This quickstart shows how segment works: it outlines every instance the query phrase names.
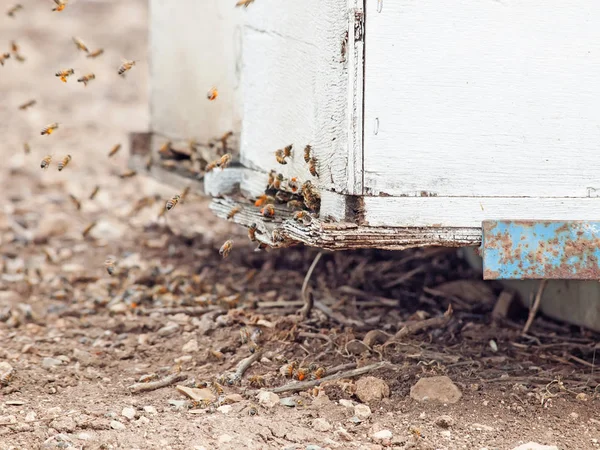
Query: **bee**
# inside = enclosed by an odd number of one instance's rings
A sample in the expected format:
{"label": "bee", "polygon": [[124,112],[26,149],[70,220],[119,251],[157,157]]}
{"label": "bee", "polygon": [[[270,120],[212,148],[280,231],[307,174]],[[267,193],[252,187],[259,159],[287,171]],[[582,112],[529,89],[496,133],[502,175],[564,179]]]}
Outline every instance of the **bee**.
{"label": "bee", "polygon": [[275,198],[271,196],[264,194],[258,198],[255,202],[255,206],[259,207],[264,205],[271,204],[275,204]]}
{"label": "bee", "polygon": [[72,39],[77,48],[78,49],[87,53],[89,53],[89,49],[88,48],[82,40],[76,37],[72,37]]}
{"label": "bee", "polygon": [[97,223],[98,222],[94,221],[92,222],[86,226],[87,227],[83,230],[82,235],[85,238],[96,225]]}
{"label": "bee", "polygon": [[252,223],[248,230],[248,236],[250,240],[250,241],[254,242],[256,241],[256,237],[257,227],[256,223]]}
{"label": "bee", "polygon": [[87,55],[87,58],[95,58],[103,54],[104,52],[104,50],[102,49],[98,49],[91,52]]}
{"label": "bee", "polygon": [[85,85],[83,86],[87,86],[88,82],[95,79],[95,74],[91,73],[89,73],[77,79],[78,82],[81,82]]}
{"label": "bee", "polygon": [[299,183],[297,178],[295,176],[288,181],[288,186],[292,193],[296,193],[298,191],[299,187]]}
{"label": "bee", "polygon": [[218,94],[218,91],[216,87],[212,87],[208,92],[207,94],[207,98],[209,101],[213,101],[217,98]]}
{"label": "bee", "polygon": [[207,164],[207,166],[205,168],[205,172],[207,172],[207,173],[213,170],[217,167],[218,163],[218,161],[214,161]]}
{"label": "bee", "polygon": [[301,201],[297,200],[291,200],[287,202],[287,207],[288,207],[292,209],[300,209],[304,207],[304,205]]}
{"label": "bee", "polygon": [[58,164],[58,171],[61,171],[68,165],[72,158],[71,155],[66,155]]}
{"label": "bee", "polygon": [[242,6],[246,8],[252,3],[255,1],[253,0],[238,0],[236,4],[235,3],[235,7],[240,7]]}
{"label": "bee", "polygon": [[110,276],[114,275],[114,274],[116,270],[116,262],[114,259],[110,258],[108,258],[105,262],[105,266],[107,271]]}
{"label": "bee", "polygon": [[35,105],[38,102],[34,99],[32,99],[20,105],[19,108],[21,110],[25,110]]}
{"label": "bee", "polygon": [[297,380],[299,381],[303,381],[307,379],[309,375],[309,370],[306,368],[299,368],[294,374]]}
{"label": "bee", "polygon": [[233,131],[227,131],[219,140],[222,145],[223,151],[226,151],[227,149],[227,140],[233,135]]}
{"label": "bee", "polygon": [[183,203],[187,197],[191,189],[190,185],[189,187],[188,185],[183,191],[181,194],[180,203],[184,204]]}
{"label": "bee", "polygon": [[295,221],[303,221],[303,222],[310,218],[309,214],[305,211],[298,211],[294,213],[293,217]]}
{"label": "bee", "polygon": [[134,215],[136,214],[144,208],[148,207],[153,205],[155,201],[155,198],[151,196],[145,196],[137,201],[135,205],[133,207],[130,213],[130,215]]}
{"label": "bee", "polygon": [[126,72],[132,69],[133,66],[135,66],[136,62],[135,60],[123,60],[122,64],[119,66],[117,74],[121,76],[125,77]]}
{"label": "bee", "polygon": [[31,151],[30,144],[29,146],[28,142],[24,142],[23,146],[24,152],[25,154],[29,154]]}
{"label": "bee", "polygon": [[59,128],[59,124],[57,123],[53,123],[48,125],[41,130],[41,135],[51,135],[55,130]]}
{"label": "bee", "polygon": [[274,229],[272,232],[272,240],[275,242],[281,242],[285,241],[285,238],[281,230],[277,229]]}
{"label": "bee", "polygon": [[306,145],[305,149],[304,150],[304,159],[306,163],[310,163],[309,162],[311,158],[311,152],[312,148],[311,145]]}
{"label": "bee", "polygon": [[285,147],[284,147],[283,151],[284,157],[291,157],[292,153],[293,144],[291,144]]}
{"label": "bee", "polygon": [[180,195],[176,195],[166,202],[166,210],[169,211],[176,206],[181,199],[181,197]]}
{"label": "bee", "polygon": [[313,371],[313,378],[316,379],[320,379],[324,377],[326,373],[326,370],[322,367],[320,367]]}
{"label": "bee", "polygon": [[68,2],[68,0],[54,0],[54,1],[57,6],[51,10],[58,12],[63,11],[66,6]]}
{"label": "bee", "polygon": [[171,141],[167,141],[159,148],[158,152],[161,156],[166,157],[168,157],[169,156],[171,152],[172,142]]}
{"label": "bee", "polygon": [[80,210],[81,208],[81,203],[74,195],[70,194],[69,195],[70,199],[75,206],[77,210]]}
{"label": "bee", "polygon": [[147,383],[158,379],[159,378],[157,374],[153,373],[151,374],[146,374],[141,376],[138,380],[139,383]]}
{"label": "bee", "polygon": [[14,377],[12,367],[11,369],[2,374],[2,376],[0,378],[0,386],[7,386]]}
{"label": "bee", "polygon": [[95,187],[89,197],[90,200],[93,200],[97,194],[100,188],[99,186],[95,186]]}
{"label": "bee", "polygon": [[231,154],[227,153],[220,158],[218,165],[221,169],[224,169],[229,166],[230,163],[232,158],[231,159]]}
{"label": "bee", "polygon": [[10,8],[7,12],[7,15],[10,17],[14,17],[16,12],[24,8],[23,7],[21,4],[16,4]]}
{"label": "bee", "polygon": [[307,207],[315,212],[319,208],[320,204],[320,196],[310,181],[306,181],[302,186],[302,194],[304,198],[304,202]]}
{"label": "bee", "polygon": [[[255,406],[251,406],[248,410],[248,414],[251,416],[254,416],[258,414],[258,411],[256,407]],[[255,0],[251,0],[253,1]]]}
{"label": "bee", "polygon": [[50,155],[46,155],[42,160],[40,165],[42,169],[46,169],[49,168],[52,158],[52,156]]}
{"label": "bee", "polygon": [[119,175],[120,178],[123,179],[130,178],[136,175],[137,173],[137,172],[133,170],[129,170]]}
{"label": "bee", "polygon": [[316,168],[317,161],[315,157],[312,157],[309,162],[309,170],[312,176],[318,177],[319,176],[317,172],[317,166]]}
{"label": "bee", "polygon": [[248,347],[251,354],[252,354],[256,353],[259,349],[260,348],[258,344],[256,342],[252,341],[251,340],[248,344]]}
{"label": "bee", "polygon": [[261,243],[257,244],[259,245],[254,249],[255,252],[259,252],[264,250],[267,251],[270,249],[269,245],[261,242]]}
{"label": "bee", "polygon": [[279,149],[275,151],[275,156],[276,160],[279,164],[286,165],[287,163],[287,161],[285,159],[284,151],[283,149]]}
{"label": "bee", "polygon": [[15,41],[11,41],[11,51],[13,54],[16,60],[20,62],[24,62],[26,60],[25,59],[19,52],[19,47]]}
{"label": "bee", "polygon": [[273,218],[275,215],[275,210],[273,205],[271,204],[267,204],[260,210],[260,214],[267,218]]}
{"label": "bee", "polygon": [[229,220],[233,219],[234,216],[241,211],[241,209],[238,205],[230,210],[227,216],[228,221]]}
{"label": "bee", "polygon": [[271,189],[273,186],[274,185],[277,174],[276,171],[272,170],[269,173],[268,178],[267,189]]}
{"label": "bee", "polygon": [[5,60],[10,58],[10,53],[4,53],[0,55],[0,65],[4,66]]}
{"label": "bee", "polygon": [[249,378],[249,384],[254,387],[262,387],[266,385],[265,381],[263,376],[258,375],[254,375]]}
{"label": "bee", "polygon": [[56,72],[55,76],[60,78],[61,81],[65,83],[67,82],[67,79],[68,77],[73,75],[74,73],[74,69],[70,68],[68,69],[64,69],[57,72]]}
{"label": "bee", "polygon": [[285,177],[281,174],[278,174],[275,180],[274,179],[273,187],[278,190],[281,189],[281,183],[283,182],[284,178]]}
{"label": "bee", "polygon": [[221,247],[219,250],[219,254],[224,258],[228,256],[232,249],[233,245],[233,241],[231,240],[227,240]]}
{"label": "bee", "polygon": [[298,367],[298,362],[296,361],[292,361],[285,366],[284,365],[283,372],[287,378],[293,378],[293,376],[295,372]]}
{"label": "bee", "polygon": [[217,397],[218,397],[223,394],[224,390],[222,386],[218,383],[214,381],[210,383],[210,388],[215,395]]}
{"label": "bee", "polygon": [[109,158],[115,155],[121,148],[121,144],[116,144],[110,151],[108,154],[108,156]]}

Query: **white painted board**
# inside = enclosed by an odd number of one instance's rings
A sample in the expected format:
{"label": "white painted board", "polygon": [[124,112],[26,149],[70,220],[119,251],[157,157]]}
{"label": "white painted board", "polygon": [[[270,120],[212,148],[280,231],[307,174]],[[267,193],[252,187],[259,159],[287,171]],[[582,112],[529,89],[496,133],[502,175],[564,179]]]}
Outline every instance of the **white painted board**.
{"label": "white painted board", "polygon": [[[241,141],[242,163],[247,167],[265,172],[274,169],[288,178],[294,176],[303,181],[310,179],[318,186],[345,192],[352,192],[355,185],[348,186],[348,58],[342,58],[342,44],[349,26],[347,0],[311,0],[283,3],[279,0],[259,0],[248,7],[244,35],[243,70],[244,120]],[[318,160],[319,179],[315,179],[309,174],[308,167],[303,158],[303,150],[307,143],[311,145]],[[294,156],[285,166],[276,162],[274,152],[290,144],[294,145]]]}
{"label": "white painted board", "polygon": [[[197,0],[150,0],[150,22],[151,122],[150,127],[152,131],[172,139],[195,139],[199,142],[206,142],[220,136],[229,131],[239,132],[241,128],[242,109],[241,102],[242,25],[245,12],[235,7],[235,1]],[[219,97],[212,102],[207,99],[207,92],[214,86],[219,89]]]}
{"label": "white painted board", "polygon": [[[593,0],[458,0],[447,2],[436,0],[366,0],[364,173],[365,193],[414,196],[424,192],[439,196],[478,197],[584,197],[600,187],[600,2]],[[527,218],[527,202],[505,200],[519,208],[505,210],[502,218]],[[476,215],[470,210],[460,210],[469,216],[444,220],[450,225],[475,224]],[[565,210],[558,219],[585,219],[593,209]],[[549,213],[536,215],[544,219],[555,217],[560,209],[560,203],[546,201]],[[417,216],[414,225],[428,223]],[[440,207],[451,204],[439,198]],[[575,204],[594,206],[594,201]],[[451,218],[440,213],[440,219]]]}

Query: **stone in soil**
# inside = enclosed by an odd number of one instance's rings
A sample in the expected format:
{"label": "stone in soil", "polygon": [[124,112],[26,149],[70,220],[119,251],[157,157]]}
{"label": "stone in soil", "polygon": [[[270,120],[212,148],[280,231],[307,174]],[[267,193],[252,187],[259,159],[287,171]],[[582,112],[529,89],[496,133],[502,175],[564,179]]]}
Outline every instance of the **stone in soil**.
{"label": "stone in soil", "polygon": [[382,400],[382,399],[390,396],[390,389],[386,382],[378,378],[370,376],[367,376],[359,379],[356,383],[356,395],[363,403],[369,403]]}
{"label": "stone in soil", "polygon": [[177,323],[171,322],[169,323],[158,330],[158,335],[162,337],[166,337],[171,335],[175,333],[179,330],[180,326]]}
{"label": "stone in soil", "polygon": [[446,429],[452,427],[454,424],[454,420],[451,416],[447,415],[443,415],[438,417],[435,419],[435,424],[440,427]]}
{"label": "stone in soil", "polygon": [[513,448],[512,450],[558,450],[558,446],[544,445],[533,442],[530,442]]}
{"label": "stone in soil", "polygon": [[377,432],[372,435],[372,438],[377,441],[387,441],[391,439],[393,435],[391,431],[386,429]]}
{"label": "stone in soil", "polygon": [[121,415],[125,417],[130,420],[132,420],[135,418],[136,412],[134,408],[130,407],[124,407],[122,410]]}
{"label": "stone in soil", "polygon": [[206,388],[191,388],[181,385],[177,385],[176,389],[181,393],[185,395],[191,399],[195,401],[213,401],[217,399],[214,394],[210,389]]}
{"label": "stone in soil", "polygon": [[199,348],[199,347],[198,343],[196,339],[192,339],[185,344],[183,345],[182,350],[183,353],[193,353],[198,352]]}
{"label": "stone in soil", "polygon": [[371,415],[371,409],[366,405],[362,404],[358,404],[354,406],[354,413],[357,418],[361,420],[364,420],[368,419]]}
{"label": "stone in soil", "polygon": [[415,400],[421,402],[455,403],[459,401],[462,395],[460,389],[446,376],[437,376],[433,377],[421,378],[416,384],[411,387],[410,396]]}
{"label": "stone in soil", "polygon": [[124,430],[126,429],[125,425],[120,422],[116,420],[112,420],[110,423],[110,427],[115,430]]}
{"label": "stone in soil", "polygon": [[327,432],[331,430],[333,428],[331,424],[326,420],[322,418],[313,419],[312,426],[315,431],[323,432]]}
{"label": "stone in soil", "polygon": [[257,394],[257,397],[259,404],[268,408],[272,408],[278,404],[280,399],[278,395],[274,393],[266,391],[262,391]]}
{"label": "stone in soil", "polygon": [[60,366],[63,362],[59,359],[49,357],[45,357],[42,361],[42,367],[46,368],[47,369],[54,367]]}

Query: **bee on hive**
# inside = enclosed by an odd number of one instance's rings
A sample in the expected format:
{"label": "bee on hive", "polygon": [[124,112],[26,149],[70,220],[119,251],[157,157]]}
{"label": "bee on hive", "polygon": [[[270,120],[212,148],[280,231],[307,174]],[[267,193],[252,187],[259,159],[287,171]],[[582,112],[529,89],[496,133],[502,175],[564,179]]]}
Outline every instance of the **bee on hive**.
{"label": "bee on hive", "polygon": [[31,107],[35,105],[38,102],[34,99],[32,99],[20,105],[19,108],[21,110],[26,110]]}
{"label": "bee on hive", "polygon": [[250,241],[254,242],[256,241],[256,237],[257,227],[256,223],[252,223],[248,230],[248,236],[250,240]]}
{"label": "bee on hive", "polygon": [[58,164],[58,171],[61,171],[68,165],[72,158],[71,155],[66,155]]}
{"label": "bee on hive", "polygon": [[42,169],[46,169],[49,168],[52,158],[52,156],[50,155],[46,155],[42,160],[40,165]]}
{"label": "bee on hive", "polygon": [[279,164],[286,165],[287,163],[287,161],[285,159],[284,151],[283,149],[279,149],[275,151],[275,156],[276,160]]}
{"label": "bee on hive", "polygon": [[275,179],[273,183],[273,187],[278,190],[281,189],[281,185],[284,179],[284,177],[282,174],[278,174]]}
{"label": "bee on hive", "polygon": [[231,159],[231,154],[227,153],[220,158],[218,165],[221,169],[224,169],[229,166],[230,163],[232,158]]}
{"label": "bee on hive", "polygon": [[89,73],[77,79],[78,82],[81,82],[85,85],[83,86],[87,86],[88,82],[95,79],[95,74],[91,73]]}
{"label": "bee on hive", "polygon": [[119,67],[117,72],[119,76],[125,77],[126,72],[132,69],[133,66],[135,66],[136,62],[135,60],[123,60],[122,64]]}
{"label": "bee on hive", "polygon": [[73,75],[74,73],[74,69],[70,68],[68,69],[64,69],[57,72],[56,72],[55,76],[60,78],[61,81],[65,83],[67,82],[67,79],[68,77]]}
{"label": "bee on hive", "polygon": [[312,157],[309,162],[309,170],[312,176],[318,177],[317,169],[316,167],[317,161],[315,157]]}
{"label": "bee on hive", "polygon": [[51,135],[55,130],[59,128],[59,124],[57,123],[53,123],[48,125],[41,130],[41,135]]}
{"label": "bee on hive", "polygon": [[219,250],[219,254],[224,258],[226,258],[230,253],[232,249],[233,245],[233,241],[231,240],[227,240],[221,247]]}
{"label": "bee on hive", "polygon": [[287,184],[289,189],[293,192],[291,193],[295,193],[298,191],[299,187],[299,183],[297,178],[296,177],[292,177],[288,182]]}
{"label": "bee on hive", "polygon": [[311,145],[306,145],[306,146],[304,150],[304,159],[306,163],[309,163],[311,156],[311,151],[312,149]]}
{"label": "bee on hive", "polygon": [[260,211],[260,213],[263,217],[268,218],[273,218],[275,215],[275,210],[273,205],[271,204],[266,204]]}
{"label": "bee on hive", "polygon": [[72,39],[77,48],[78,49],[85,52],[85,53],[89,53],[89,49],[88,48],[82,40],[76,37],[72,37]]}
{"label": "bee on hive", "polygon": [[166,210],[169,211],[176,206],[181,199],[181,196],[179,195],[175,195],[175,196],[168,200],[166,204]]}
{"label": "bee on hive", "polygon": [[102,49],[98,49],[91,52],[87,55],[87,58],[95,58],[103,54],[104,52],[104,50]]}
{"label": "bee on hive", "polygon": [[207,95],[207,99],[210,101],[214,101],[218,96],[218,90],[216,87],[212,87],[208,92]]}

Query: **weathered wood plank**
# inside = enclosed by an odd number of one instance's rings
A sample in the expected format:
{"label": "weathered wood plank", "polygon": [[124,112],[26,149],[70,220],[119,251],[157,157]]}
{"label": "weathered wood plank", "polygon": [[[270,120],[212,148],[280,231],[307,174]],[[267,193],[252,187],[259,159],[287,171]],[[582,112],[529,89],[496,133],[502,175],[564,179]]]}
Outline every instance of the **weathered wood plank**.
{"label": "weathered wood plank", "polygon": [[[590,189],[600,189],[600,166],[598,162],[600,85],[597,81],[600,67],[600,4],[596,1],[565,2],[560,0],[500,1],[458,0],[453,2],[400,0],[390,1],[366,0],[365,174],[366,194],[415,195],[423,191],[441,196],[479,196],[586,197]],[[591,215],[562,209],[558,204],[546,217],[582,219]],[[524,206],[510,212],[509,218],[529,217]],[[475,215],[467,218],[456,217],[456,225],[475,222]],[[405,223],[405,215],[421,217],[418,211],[403,213],[399,219]]]}

